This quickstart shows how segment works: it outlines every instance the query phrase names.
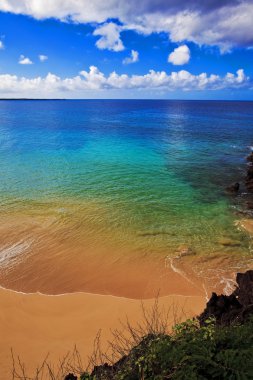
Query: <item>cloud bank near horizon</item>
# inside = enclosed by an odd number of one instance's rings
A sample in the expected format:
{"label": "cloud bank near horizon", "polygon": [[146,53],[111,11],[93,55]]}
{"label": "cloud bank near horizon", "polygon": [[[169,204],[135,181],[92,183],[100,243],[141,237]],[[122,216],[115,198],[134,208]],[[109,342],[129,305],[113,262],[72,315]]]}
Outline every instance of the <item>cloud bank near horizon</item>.
{"label": "cloud bank near horizon", "polygon": [[37,19],[55,18],[64,22],[87,23],[94,23],[95,30],[94,34],[98,36],[97,47],[101,49],[110,49],[116,51],[120,51],[124,49],[120,36],[124,30],[131,30],[146,35],[163,32],[167,33],[172,42],[190,41],[200,45],[217,45],[223,53],[237,46],[249,47],[253,46],[253,25],[252,21],[253,5],[252,0],[205,0],[166,0],[140,0],[137,8],[135,0],[110,0],[106,2],[99,0],[1,0],[0,11],[31,16]]}
{"label": "cloud bank near horizon", "polygon": [[171,91],[177,90],[188,91],[193,90],[202,91],[207,89],[212,90],[245,88],[252,85],[250,80],[244,73],[242,69],[237,70],[236,74],[228,73],[223,77],[214,74],[208,75],[204,73],[198,75],[194,75],[187,71],[172,72],[168,74],[164,71],[158,71],[150,70],[146,75],[120,75],[115,72],[113,72],[107,76],[94,66],[90,66],[89,71],[81,71],[76,77],[62,78],[50,73],[44,77],[27,78],[14,75],[4,74],[0,75],[0,96],[3,94],[11,96],[31,97],[36,96],[48,98],[56,96],[60,93],[64,95],[70,94],[70,98],[74,95],[81,97],[89,94],[90,91],[111,90],[129,90],[133,89],[138,90],[151,90],[158,91],[162,90]]}

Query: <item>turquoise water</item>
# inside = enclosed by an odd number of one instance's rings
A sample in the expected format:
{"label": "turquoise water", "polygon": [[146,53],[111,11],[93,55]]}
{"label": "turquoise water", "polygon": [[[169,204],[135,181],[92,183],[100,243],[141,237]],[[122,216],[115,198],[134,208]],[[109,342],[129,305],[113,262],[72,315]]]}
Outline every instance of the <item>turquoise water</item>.
{"label": "turquoise water", "polygon": [[[239,215],[235,212],[240,206],[240,200],[228,197],[224,190],[227,185],[243,178],[245,170],[245,158],[253,141],[253,102],[167,101],[137,101],[91,100],[87,101],[0,101],[0,189],[1,203],[0,212],[3,238],[0,249],[0,262],[4,267],[0,280],[5,283],[6,269],[21,265],[26,259],[26,265],[42,252],[44,246],[50,252],[52,244],[52,257],[57,250],[55,261],[60,254],[59,266],[68,257],[71,244],[77,246],[78,263],[82,262],[82,250],[89,251],[95,244],[97,251],[107,245],[115,256],[128,252],[129,256],[145,255],[159,257],[175,254],[180,245],[188,245],[199,255],[209,255],[216,252],[233,254],[235,249],[221,244],[221,238],[236,240],[236,253],[243,256],[251,254],[249,236],[235,227]],[[28,241],[33,242],[13,255],[8,247],[15,247]],[[72,263],[76,258],[72,251],[71,256]]]}

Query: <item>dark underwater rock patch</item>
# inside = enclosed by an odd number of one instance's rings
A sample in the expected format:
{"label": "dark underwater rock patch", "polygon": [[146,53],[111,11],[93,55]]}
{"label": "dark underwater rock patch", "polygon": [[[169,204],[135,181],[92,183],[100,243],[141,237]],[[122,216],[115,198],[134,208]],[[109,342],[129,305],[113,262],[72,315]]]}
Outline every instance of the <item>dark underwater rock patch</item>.
{"label": "dark underwater rock patch", "polygon": [[226,191],[231,194],[237,194],[239,191],[240,187],[240,183],[238,182],[232,184],[226,188]]}

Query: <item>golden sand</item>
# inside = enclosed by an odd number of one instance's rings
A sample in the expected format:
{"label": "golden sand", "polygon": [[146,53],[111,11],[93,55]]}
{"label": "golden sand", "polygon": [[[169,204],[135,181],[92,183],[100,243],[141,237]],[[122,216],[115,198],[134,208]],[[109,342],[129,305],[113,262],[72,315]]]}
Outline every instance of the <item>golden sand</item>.
{"label": "golden sand", "polygon": [[[126,314],[133,323],[141,319],[142,314],[140,301],[125,298],[82,293],[56,296],[48,296],[36,294],[24,294],[2,289],[0,289],[0,334],[1,338],[0,357],[1,379],[7,380],[11,378],[11,347],[18,354],[25,363],[28,371],[32,371],[45,357],[50,352],[50,361],[54,364],[76,345],[83,358],[89,354],[95,337],[99,329],[102,328],[102,337],[105,345],[111,334],[110,329],[114,329],[120,326],[120,320],[124,321]],[[171,309],[169,324],[174,324],[174,310],[183,311],[183,318],[191,317],[201,312],[205,303],[205,298],[201,296],[176,296],[172,295],[160,298],[159,304]],[[154,304],[154,300],[144,300],[144,307],[150,307]]]}

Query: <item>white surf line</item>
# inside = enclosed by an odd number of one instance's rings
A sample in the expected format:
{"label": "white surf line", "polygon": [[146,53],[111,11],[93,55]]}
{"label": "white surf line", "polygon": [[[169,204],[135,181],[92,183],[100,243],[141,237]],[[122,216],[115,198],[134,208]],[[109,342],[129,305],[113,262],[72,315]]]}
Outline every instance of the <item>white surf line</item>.
{"label": "white surf line", "polygon": [[[35,292],[24,292],[4,287],[0,285],[0,290],[7,291],[12,293],[19,294],[26,296],[31,296],[35,295],[43,297],[63,297],[68,296],[83,295],[90,296],[109,297],[133,301],[138,301],[142,302],[153,300],[157,299],[155,298],[157,297],[145,298],[132,298],[121,296],[114,295],[110,294],[104,294],[85,292],[81,291],[75,292],[70,292],[55,294],[51,294],[43,293],[39,291]],[[165,296],[159,296],[158,299],[161,299],[171,297],[192,298],[199,298],[202,296],[194,295],[188,295],[176,294],[172,293],[174,294],[163,295]]]}
{"label": "white surf line", "polygon": [[205,298],[208,303],[209,299],[209,298],[207,290],[205,285],[203,282],[202,286],[204,290],[205,294]]}
{"label": "white surf line", "polygon": [[7,266],[10,260],[11,259],[15,258],[29,249],[33,242],[33,241],[31,238],[30,240],[24,241],[20,241],[11,245],[12,246],[4,246],[0,251],[0,266]]}
{"label": "white surf line", "polygon": [[253,240],[253,236],[251,232],[246,229],[248,228],[245,228],[243,224],[244,220],[246,221],[248,220],[252,220],[252,218],[242,218],[244,219],[236,220],[234,223],[234,225],[238,231],[245,233],[249,238],[251,240]]}
{"label": "white surf line", "polygon": [[186,274],[184,272],[177,268],[176,267],[174,264],[174,259],[178,259],[180,257],[178,256],[177,256],[173,258],[172,258],[168,256],[167,256],[165,260],[165,267],[166,267],[170,266],[167,264],[169,260],[171,270],[178,274],[186,280],[195,286],[196,284],[188,278]]}
{"label": "white surf line", "polygon": [[[0,289],[6,291],[29,296],[30,295],[37,295],[45,297],[59,297],[66,296],[83,295],[94,296],[107,297],[111,297],[121,299],[136,301],[144,301],[153,300],[157,297],[144,298],[134,298],[109,294],[94,293],[82,291],[72,292],[68,292],[55,294],[43,293],[39,291],[31,292],[25,292],[4,287],[0,285]],[[30,238],[30,241],[21,241],[3,249],[0,253],[7,250],[7,253],[13,249],[17,248],[17,252],[16,256],[21,253],[25,251],[32,245],[33,241]],[[173,271],[177,273],[195,286],[194,282],[189,279],[183,272],[176,268],[173,264],[173,259],[166,256],[165,263],[165,267],[169,267],[168,266],[167,262],[170,261],[170,266]],[[168,297],[196,298],[201,297],[197,295],[187,295],[181,294],[174,293],[161,296],[158,297],[160,299]],[[4,261],[4,259],[0,257],[0,266],[2,261]],[[10,255],[5,258],[6,260],[12,256]],[[12,251],[13,258],[15,256]],[[178,256],[175,258],[179,258]]]}
{"label": "white surf line", "polygon": [[225,284],[225,287],[223,289],[224,292],[227,296],[231,294],[234,290],[234,289],[233,285],[237,285],[236,281],[230,278],[226,278],[223,276],[222,275],[220,282],[221,284]]}

